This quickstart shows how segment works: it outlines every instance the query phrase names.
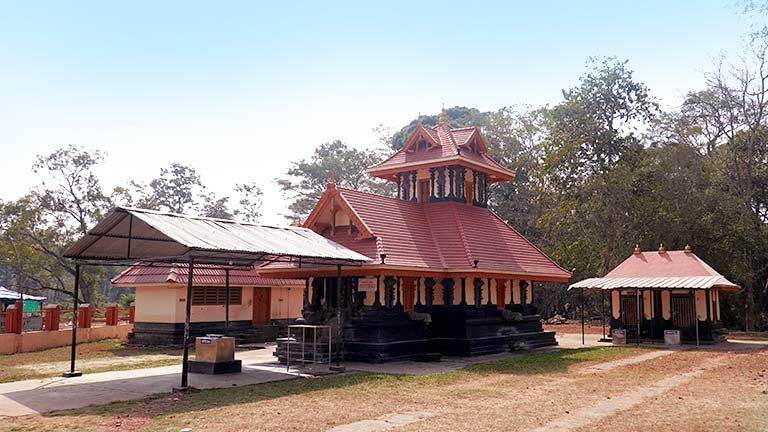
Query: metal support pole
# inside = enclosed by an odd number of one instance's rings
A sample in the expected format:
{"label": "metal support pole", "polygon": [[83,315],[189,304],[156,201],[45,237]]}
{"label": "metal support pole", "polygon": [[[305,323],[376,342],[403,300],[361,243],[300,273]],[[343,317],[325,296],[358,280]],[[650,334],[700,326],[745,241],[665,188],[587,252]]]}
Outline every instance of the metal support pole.
{"label": "metal support pole", "polygon": [[602,288],[601,291],[601,316],[602,334],[602,338],[604,342],[606,338],[605,327],[605,301],[604,296],[605,292]]}
{"label": "metal support pole", "polygon": [[698,348],[700,344],[699,333],[699,329],[698,308],[698,303],[696,293],[695,291],[692,291],[693,295],[694,305],[695,330],[696,341],[696,345]]}
{"label": "metal support pole", "polygon": [[582,341],[583,346],[585,343],[585,305],[584,292],[585,288],[581,288],[581,319]]}
{"label": "metal support pole", "polygon": [[636,344],[639,345],[640,343],[641,320],[641,305],[640,288],[636,289],[636,303],[637,321],[637,333]]}
{"label": "metal support pole", "polygon": [[225,331],[225,335],[228,336],[229,327],[230,309],[230,273],[229,269],[225,269]]}
{"label": "metal support pole", "polygon": [[337,304],[338,338],[336,350],[337,359],[336,364],[336,370],[341,370],[340,361],[341,354],[342,350],[343,334],[343,319],[341,297],[342,299],[342,289],[341,285],[342,280],[341,273],[341,267],[342,267],[339,263],[337,266],[337,274],[336,278],[337,282]]}
{"label": "metal support pole", "polygon": [[189,355],[190,321],[191,317],[191,306],[193,281],[194,261],[194,257],[189,258],[187,289],[186,296],[186,303],[185,318],[183,342],[183,351],[182,368],[181,385],[179,390],[184,390],[188,389]]}
{"label": "metal support pole", "polygon": [[72,333],[70,360],[70,371],[63,374],[64,377],[74,377],[81,376],[83,373],[75,370],[77,335],[77,324],[78,312],[79,288],[81,276],[81,269],[80,264],[76,264],[75,269],[74,291],[73,304]]}

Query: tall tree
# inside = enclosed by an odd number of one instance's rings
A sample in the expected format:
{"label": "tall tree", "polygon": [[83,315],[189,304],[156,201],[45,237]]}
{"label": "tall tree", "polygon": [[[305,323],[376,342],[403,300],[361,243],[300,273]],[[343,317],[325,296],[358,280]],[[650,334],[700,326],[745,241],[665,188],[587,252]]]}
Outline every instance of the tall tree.
{"label": "tall tree", "polygon": [[204,194],[205,188],[202,184],[199,176],[193,167],[173,162],[168,168],[161,168],[160,176],[145,184],[138,182],[133,182],[134,187],[138,193],[139,197],[134,203],[139,207],[148,209],[161,210],[177,213],[188,213],[199,209],[201,200],[208,196]]}
{"label": "tall tree", "polygon": [[369,176],[366,169],[382,160],[381,152],[374,150],[360,150],[350,147],[338,140],[322,144],[316,148],[311,158],[294,161],[284,177],[276,180],[282,192],[294,201],[288,206],[292,214],[287,216],[291,220],[299,220],[305,218],[316,204],[325,188],[326,183],[330,181],[334,171],[336,184],[340,186],[356,190],[379,192],[392,195],[392,186]]}
{"label": "tall tree", "polygon": [[254,223],[258,222],[262,215],[262,210],[261,212],[263,192],[260,187],[258,187],[256,183],[252,182],[251,183],[235,184],[235,191],[239,194],[239,198],[238,202],[239,206],[234,212],[234,215],[238,218],[246,222]]}

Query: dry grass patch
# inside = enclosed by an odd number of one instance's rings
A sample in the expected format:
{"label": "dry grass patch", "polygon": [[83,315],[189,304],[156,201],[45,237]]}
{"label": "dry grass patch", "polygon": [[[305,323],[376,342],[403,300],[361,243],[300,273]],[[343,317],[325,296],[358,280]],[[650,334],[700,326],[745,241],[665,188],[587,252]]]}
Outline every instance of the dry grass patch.
{"label": "dry grass patch", "polygon": [[[546,396],[577,395],[582,382],[590,381],[590,376],[579,379],[571,379],[572,372],[594,364],[643,353],[647,349],[603,347],[539,353],[471,366],[462,370],[422,376],[400,376],[383,374],[355,373],[320,378],[295,380],[216,390],[208,390],[190,394],[108,405],[58,413],[48,417],[34,416],[18,419],[8,419],[14,426],[34,430],[58,430],[66,426],[67,430],[113,430],[119,422],[120,430],[177,431],[185,426],[197,431],[282,430],[287,431],[323,431],[335,426],[399,412],[420,411],[436,413],[435,417],[405,427],[410,430],[498,430],[499,418],[516,419],[503,426],[505,430],[524,429],[522,417],[543,412],[550,417],[561,415],[562,405],[542,403],[541,398]],[[605,386],[595,381],[592,388],[596,391]],[[573,398],[573,404],[580,404],[579,398]]]}
{"label": "dry grass patch", "polygon": [[644,430],[708,431],[713,430],[763,431],[768,429],[768,375],[768,352],[764,351],[690,351],[674,355],[679,363],[699,364],[707,360],[717,360],[717,366],[706,369],[703,374],[690,382],[644,402],[631,412],[621,412],[614,416],[582,430],[598,429],[609,431]]}

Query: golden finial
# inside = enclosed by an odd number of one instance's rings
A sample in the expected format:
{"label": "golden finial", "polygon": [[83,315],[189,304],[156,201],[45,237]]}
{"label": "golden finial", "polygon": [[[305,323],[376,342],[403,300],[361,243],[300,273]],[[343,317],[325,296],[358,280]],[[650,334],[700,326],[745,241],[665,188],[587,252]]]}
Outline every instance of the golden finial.
{"label": "golden finial", "polygon": [[660,243],[660,245],[658,251],[659,254],[663,254],[666,253],[666,250],[663,244],[664,243]]}
{"label": "golden finial", "polygon": [[642,251],[641,250],[639,244],[636,244],[634,248],[634,254],[637,255],[641,254]]}
{"label": "golden finial", "polygon": [[445,107],[443,107],[439,116],[438,123],[446,123],[448,120],[447,114],[444,108]]}
{"label": "golden finial", "polygon": [[691,248],[690,244],[686,244],[685,249],[684,247],[684,252],[687,253],[692,253],[692,246]]}

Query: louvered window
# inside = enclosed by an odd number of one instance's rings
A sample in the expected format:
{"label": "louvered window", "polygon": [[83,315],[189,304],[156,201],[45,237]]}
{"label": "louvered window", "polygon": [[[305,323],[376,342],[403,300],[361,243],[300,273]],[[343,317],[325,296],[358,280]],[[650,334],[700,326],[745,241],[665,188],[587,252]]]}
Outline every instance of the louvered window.
{"label": "louvered window", "polygon": [[[194,286],[192,293],[192,305],[225,305],[226,301],[226,287]],[[230,287],[230,305],[240,305],[242,302],[242,287]]]}

